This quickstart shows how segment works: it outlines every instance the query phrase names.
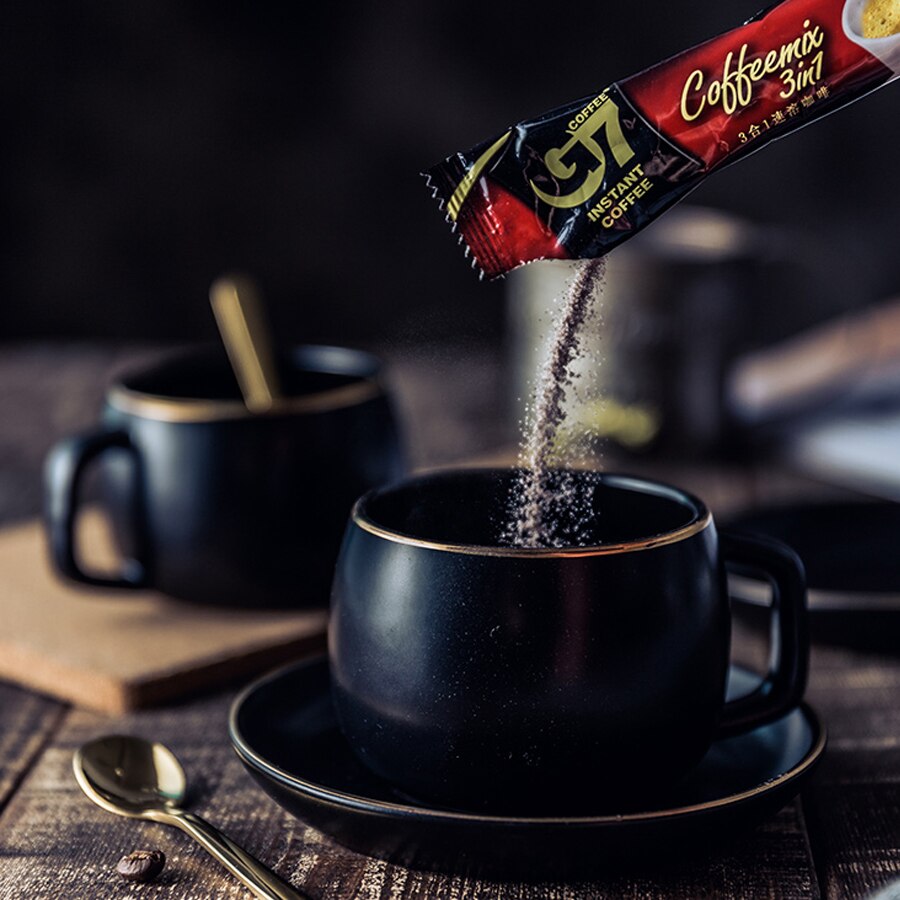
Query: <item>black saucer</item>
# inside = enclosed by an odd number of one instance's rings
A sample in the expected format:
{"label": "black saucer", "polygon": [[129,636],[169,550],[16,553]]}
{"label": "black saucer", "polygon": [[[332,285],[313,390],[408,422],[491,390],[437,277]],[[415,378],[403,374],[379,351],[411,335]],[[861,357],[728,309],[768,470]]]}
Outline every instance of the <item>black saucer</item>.
{"label": "black saucer", "polygon": [[[776,538],[794,549],[803,561],[807,577],[811,632],[815,639],[895,652],[900,624],[900,555],[896,551],[900,530],[900,503],[851,500],[851,502],[808,503],[753,510],[727,522],[726,527],[730,530]],[[729,581],[732,598],[751,607],[768,605],[768,590],[758,582],[734,578]],[[769,615],[760,616],[760,624],[768,625]]]}
{"label": "black saucer", "polygon": [[[429,807],[405,797],[368,772],[358,762],[338,729],[331,704],[327,659],[322,658],[280,669],[249,686],[233,702],[229,725],[230,737],[241,761],[266,792],[291,813],[354,850],[412,867],[521,877],[576,874],[631,857],[647,862],[692,847],[697,850],[771,815],[795,796],[825,750],[825,728],[811,708],[804,705],[776,722],[739,737],[716,742],[696,769],[655,803],[639,811],[598,810],[596,816],[498,816]],[[746,671],[732,668],[728,692],[736,696],[750,691],[759,680]]]}

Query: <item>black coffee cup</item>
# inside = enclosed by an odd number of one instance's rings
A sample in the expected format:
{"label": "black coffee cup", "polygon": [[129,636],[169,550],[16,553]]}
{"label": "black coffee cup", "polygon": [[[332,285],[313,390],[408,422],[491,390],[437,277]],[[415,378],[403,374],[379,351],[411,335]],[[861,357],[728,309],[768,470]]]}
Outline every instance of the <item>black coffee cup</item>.
{"label": "black coffee cup", "polygon": [[[799,702],[805,686],[808,656],[803,572],[791,550],[774,542],[718,534],[709,511],[700,500],[676,488],[640,478],[583,472],[569,477],[594,484],[589,546],[555,549],[519,549],[500,545],[515,470],[458,470],[423,475],[369,493],[356,503],[344,539],[333,588],[329,646],[335,710],[347,740],[365,766],[414,797],[463,809],[555,813],[616,808],[676,780],[700,760],[714,739],[743,732],[780,717]],[[752,696],[725,703],[731,624],[725,565],[771,580],[774,588],[774,658],[769,673]]]}
{"label": "black coffee cup", "polygon": [[[60,574],[92,586],[124,588],[150,587],[177,598],[204,603],[238,606],[325,605],[346,516],[359,493],[400,475],[403,458],[394,415],[380,379],[380,365],[372,355],[344,348],[302,345],[279,363],[283,395],[266,414],[248,413],[224,352],[217,349],[180,355],[120,379],[108,390],[100,428],[65,440],[53,449],[46,465],[47,525],[52,558]],[[101,471],[104,497],[125,562],[119,576],[107,577],[86,571],[77,560],[75,529],[81,485],[88,466],[96,460]]]}

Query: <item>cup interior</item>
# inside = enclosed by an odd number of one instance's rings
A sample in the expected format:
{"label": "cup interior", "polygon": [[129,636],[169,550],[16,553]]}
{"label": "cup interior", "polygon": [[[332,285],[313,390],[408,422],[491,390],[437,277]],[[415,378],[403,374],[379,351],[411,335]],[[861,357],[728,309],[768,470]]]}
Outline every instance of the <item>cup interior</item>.
{"label": "cup interior", "polygon": [[845,35],[887,66],[896,76],[900,75],[900,32],[880,37],[868,37],[863,36],[862,20],[864,11],[871,0],[846,0],[842,15],[842,24]]}
{"label": "cup interior", "polygon": [[[483,470],[454,470],[420,476],[369,493],[358,502],[355,514],[358,520],[371,525],[397,540],[432,543],[445,547],[501,549],[515,555],[516,548],[506,547],[502,535],[512,510],[513,489],[519,469],[487,469]],[[581,495],[590,497],[591,511],[577,548],[634,544],[680,531],[704,519],[709,514],[701,501],[677,489],[658,483],[630,477],[589,471],[559,470],[551,477],[558,483],[565,478]]]}
{"label": "cup interior", "polygon": [[[241,401],[241,392],[224,350],[213,348],[174,356],[146,369],[126,375],[121,380],[123,387],[131,392],[176,400]],[[346,348],[322,346],[300,346],[278,359],[278,371],[283,392],[287,397],[304,397],[337,389],[377,377],[379,368],[378,360],[366,353]]]}

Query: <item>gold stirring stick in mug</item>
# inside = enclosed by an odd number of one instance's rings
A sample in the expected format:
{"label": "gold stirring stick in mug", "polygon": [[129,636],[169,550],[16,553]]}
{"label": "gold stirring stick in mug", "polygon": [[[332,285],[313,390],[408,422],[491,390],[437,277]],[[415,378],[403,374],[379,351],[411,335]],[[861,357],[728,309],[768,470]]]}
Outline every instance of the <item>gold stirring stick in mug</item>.
{"label": "gold stirring stick in mug", "polygon": [[221,336],[248,410],[252,413],[262,413],[268,411],[281,394],[269,330],[267,326],[260,297],[253,282],[245,276],[229,275],[217,279],[210,288],[210,300]]}

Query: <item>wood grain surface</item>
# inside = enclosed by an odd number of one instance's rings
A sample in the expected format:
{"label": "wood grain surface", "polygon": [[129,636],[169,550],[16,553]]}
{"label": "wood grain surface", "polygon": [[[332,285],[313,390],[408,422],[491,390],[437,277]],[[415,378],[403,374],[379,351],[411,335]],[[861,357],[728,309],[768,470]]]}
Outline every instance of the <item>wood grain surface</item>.
{"label": "wood grain surface", "polygon": [[[82,900],[134,897],[187,900],[249,896],[179,832],[115,817],[93,806],[79,791],[71,774],[71,753],[81,742],[108,732],[136,733],[164,740],[181,756],[192,785],[191,808],[210,819],[316,900],[430,898],[437,900],[518,900],[754,898],[861,900],[891,886],[900,887],[900,626],[895,655],[888,625],[877,650],[821,644],[814,646],[808,697],[828,724],[831,746],[802,796],[760,827],[718,851],[703,849],[662,869],[652,859],[628,872],[584,882],[526,884],[482,881],[463,871],[447,876],[404,869],[356,855],[290,817],[256,788],[228,746],[225,719],[233,691],[117,716],[80,710],[13,686],[0,684],[0,900],[51,898]],[[62,355],[61,375],[74,386],[70,394],[52,386],[49,350],[37,348],[0,359],[0,376],[22,386],[18,401],[0,398],[0,412],[19,411],[14,428],[0,431],[0,518],[35,514],[37,451],[77,420],[90,420],[77,398],[99,397],[98,379],[121,355],[74,349]],[[680,464],[648,466],[659,475],[682,484],[708,498],[715,512],[820,492],[818,487],[762,465],[751,468]],[[141,847],[163,849],[170,860],[162,877],[155,884],[133,887],[113,872],[118,857]],[[420,355],[402,362],[406,409],[428,410],[430,397],[413,394],[423,386],[445,388],[451,377],[410,378],[428,362]],[[743,660],[760,660],[760,636],[750,627],[736,629],[736,655]],[[447,434],[481,434],[478,416],[487,414],[482,391],[477,414],[447,425]],[[485,449],[461,440],[459,456]],[[430,422],[428,433],[438,435],[440,423]],[[39,375],[40,390],[26,382]],[[3,485],[20,485],[4,496]]]}
{"label": "wood grain surface", "polygon": [[221,696],[174,708],[109,718],[83,711],[69,711],[7,808],[0,823],[0,843],[5,857],[0,872],[0,897],[120,897],[130,890],[113,871],[118,858],[136,848],[161,848],[169,860],[164,880],[141,891],[144,896],[189,898],[248,896],[225,872],[179,832],[161,826],[117,818],[97,808],[82,795],[71,774],[71,755],[79,744],[109,730],[151,736],[168,744],[182,760],[192,785],[191,808],[214,823],[297,886],[316,898],[436,898],[580,898],[740,896],[750,898],[817,896],[815,876],[806,841],[801,807],[795,802],[769,822],[717,854],[709,855],[702,849],[656,873],[650,860],[635,871],[589,882],[532,884],[486,882],[462,873],[454,877],[411,871],[360,856],[292,819],[257,789],[230,749],[225,738],[228,697]]}

